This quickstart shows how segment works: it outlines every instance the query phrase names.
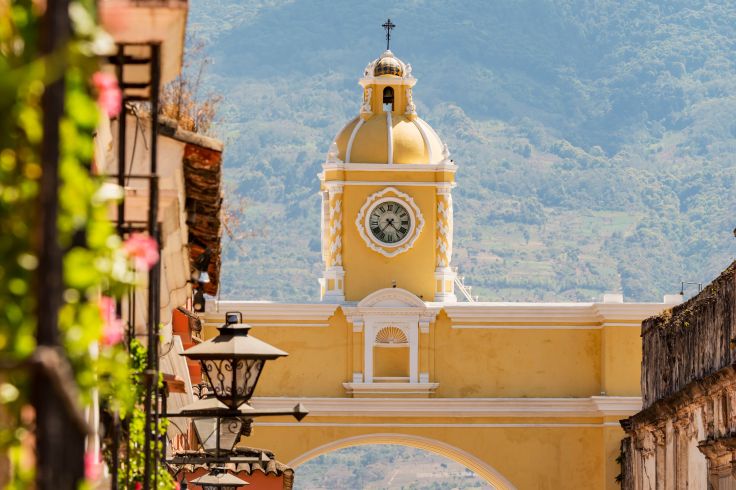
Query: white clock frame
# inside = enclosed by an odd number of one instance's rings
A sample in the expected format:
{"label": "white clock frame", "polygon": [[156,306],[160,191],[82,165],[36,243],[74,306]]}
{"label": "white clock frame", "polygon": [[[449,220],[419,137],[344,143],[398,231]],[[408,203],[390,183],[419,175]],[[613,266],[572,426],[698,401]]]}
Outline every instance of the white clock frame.
{"label": "white clock frame", "polygon": [[[424,226],[424,219],[419,208],[414,201],[411,196],[392,187],[388,187],[369,196],[361,208],[355,221],[358,232],[369,248],[387,257],[393,257],[410,249],[420,234]],[[375,206],[386,201],[399,202],[409,212],[412,222],[412,226],[405,238],[394,244],[387,244],[379,241],[370,231],[368,221],[370,213]]]}

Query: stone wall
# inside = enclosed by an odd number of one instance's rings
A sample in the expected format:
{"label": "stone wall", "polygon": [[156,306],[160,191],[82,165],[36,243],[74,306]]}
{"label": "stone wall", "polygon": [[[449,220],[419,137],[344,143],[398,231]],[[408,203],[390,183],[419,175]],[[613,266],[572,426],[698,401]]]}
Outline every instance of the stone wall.
{"label": "stone wall", "polygon": [[734,368],[734,342],[736,291],[735,262],[697,296],[661,315],[647,319],[642,326],[643,347],[642,382],[644,410],[621,422],[628,436],[622,443],[620,481],[623,489],[736,489],[736,372]]}

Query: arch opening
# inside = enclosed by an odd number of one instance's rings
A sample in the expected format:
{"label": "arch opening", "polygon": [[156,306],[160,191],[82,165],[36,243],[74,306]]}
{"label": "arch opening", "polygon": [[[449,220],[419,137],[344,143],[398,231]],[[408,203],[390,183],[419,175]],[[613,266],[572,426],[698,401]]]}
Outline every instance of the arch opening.
{"label": "arch opening", "polygon": [[315,448],[290,461],[288,465],[296,469],[298,475],[298,467],[322,455],[350,447],[374,445],[396,445],[419,449],[441,456],[458,464],[469,470],[486,483],[493,489],[500,490],[512,490],[516,488],[504,476],[487,463],[459,448],[443,442],[415,435],[391,433],[369,434],[351,437],[334,441]]}
{"label": "arch opening", "polygon": [[394,112],[394,92],[393,88],[389,86],[384,88],[383,93],[383,103],[385,112]]}

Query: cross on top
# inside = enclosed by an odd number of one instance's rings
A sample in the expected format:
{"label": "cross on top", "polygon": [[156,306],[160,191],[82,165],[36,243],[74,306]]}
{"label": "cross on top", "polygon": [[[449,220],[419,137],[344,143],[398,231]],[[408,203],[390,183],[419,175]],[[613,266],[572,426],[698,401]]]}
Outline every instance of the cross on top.
{"label": "cross on top", "polygon": [[387,50],[389,50],[390,46],[391,30],[395,28],[397,26],[396,25],[392,23],[390,18],[388,18],[386,22],[381,26],[386,30]]}

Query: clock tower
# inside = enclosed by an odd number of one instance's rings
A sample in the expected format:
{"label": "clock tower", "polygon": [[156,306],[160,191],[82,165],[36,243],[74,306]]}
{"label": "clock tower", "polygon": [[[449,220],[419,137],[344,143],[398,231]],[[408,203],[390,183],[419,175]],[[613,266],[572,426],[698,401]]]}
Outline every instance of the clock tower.
{"label": "clock tower", "polygon": [[368,64],[359,83],[363,90],[359,115],[345,125],[331,144],[320,176],[322,197],[322,250],[324,269],[320,282],[322,301],[338,303],[359,301],[379,289],[397,287],[409,291],[425,301],[455,302],[454,286],[455,274],[451,266],[452,242],[452,191],[456,168],[447,147],[428,123],[418,117],[413,99],[413,88],[416,82],[410,65],[403,62],[387,49],[381,56]]}

